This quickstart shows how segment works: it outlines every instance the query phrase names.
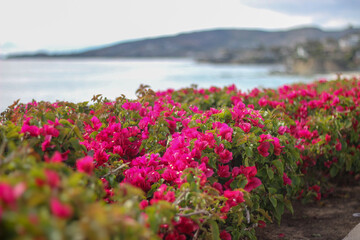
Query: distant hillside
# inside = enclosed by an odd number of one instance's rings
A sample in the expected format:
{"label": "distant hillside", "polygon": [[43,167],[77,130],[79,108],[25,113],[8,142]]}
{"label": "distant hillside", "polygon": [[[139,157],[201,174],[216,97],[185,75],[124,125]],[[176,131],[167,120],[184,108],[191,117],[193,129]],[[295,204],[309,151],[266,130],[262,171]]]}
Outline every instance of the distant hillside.
{"label": "distant hillside", "polygon": [[360,28],[353,28],[340,31],[326,31],[316,28],[301,28],[297,29],[282,31],[243,30],[235,29],[225,29],[202,31],[187,33],[171,36],[139,40],[116,44],[109,46],[79,53],[69,54],[45,54],[11,55],[10,57],[105,57],[130,57],[134,58],[141,57],[189,57],[198,58],[202,56],[217,52],[224,49],[237,51],[262,47],[292,47],[299,43],[311,40],[323,40],[329,38],[338,39],[348,34],[360,31]]}

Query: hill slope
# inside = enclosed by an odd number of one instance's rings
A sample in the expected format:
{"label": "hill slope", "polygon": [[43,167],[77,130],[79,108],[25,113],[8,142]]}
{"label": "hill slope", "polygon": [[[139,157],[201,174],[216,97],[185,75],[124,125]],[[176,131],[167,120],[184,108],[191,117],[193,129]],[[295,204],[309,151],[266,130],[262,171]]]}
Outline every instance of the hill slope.
{"label": "hill slope", "polygon": [[360,29],[356,28],[339,31],[326,31],[316,28],[301,28],[285,31],[272,31],[252,30],[230,29],[223,29],[193,32],[189,33],[183,33],[178,35],[138,40],[115,44],[114,45],[83,52],[71,54],[50,54],[14,55],[11,57],[105,57],[197,57],[224,49],[231,50],[253,49],[260,46],[269,47],[285,47],[294,46],[295,44],[309,40],[320,40],[328,38],[338,39],[350,33],[359,32]]}

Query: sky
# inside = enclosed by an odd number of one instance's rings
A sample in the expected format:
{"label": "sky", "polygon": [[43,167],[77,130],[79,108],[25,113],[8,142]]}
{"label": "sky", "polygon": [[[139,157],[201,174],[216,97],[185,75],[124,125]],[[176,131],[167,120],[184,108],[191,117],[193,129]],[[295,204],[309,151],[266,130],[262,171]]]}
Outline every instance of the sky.
{"label": "sky", "polygon": [[360,26],[360,0],[30,0],[0,0],[0,55],[11,53],[41,51],[59,52],[70,51],[135,39],[177,34],[177,33],[220,28],[238,28],[276,30],[295,28],[301,26],[315,26],[327,29],[340,29],[350,26]]}

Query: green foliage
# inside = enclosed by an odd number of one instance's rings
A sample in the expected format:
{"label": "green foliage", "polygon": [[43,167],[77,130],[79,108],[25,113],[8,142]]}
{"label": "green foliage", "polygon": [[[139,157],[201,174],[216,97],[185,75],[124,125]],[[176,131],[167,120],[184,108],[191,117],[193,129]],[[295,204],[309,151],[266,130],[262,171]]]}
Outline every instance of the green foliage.
{"label": "green foliage", "polygon": [[267,89],[243,93],[234,87],[201,89],[191,88],[157,94],[143,85],[137,92],[138,100],[130,101],[121,96],[112,102],[100,95],[93,96],[92,103],[44,102],[33,102],[28,105],[16,103],[0,115],[0,239],[154,239],[182,237],[188,239],[218,239],[230,233],[233,239],[255,239],[255,228],[262,222],[279,222],[286,208],[293,213],[291,202],[294,198],[320,199],[330,179],[334,181],[345,176],[360,176],[359,149],[359,83],[355,80],[339,80],[330,82],[316,82],[312,84],[287,86],[277,90]]}

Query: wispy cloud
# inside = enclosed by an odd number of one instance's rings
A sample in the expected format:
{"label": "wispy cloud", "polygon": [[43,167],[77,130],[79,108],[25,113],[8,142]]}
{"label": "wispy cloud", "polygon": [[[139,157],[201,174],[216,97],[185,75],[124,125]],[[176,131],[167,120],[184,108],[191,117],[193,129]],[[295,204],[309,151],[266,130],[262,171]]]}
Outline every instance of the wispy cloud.
{"label": "wispy cloud", "polygon": [[344,27],[348,24],[360,25],[360,18],[358,12],[360,8],[360,0],[130,0],[30,0],[0,0],[0,52],[16,50],[2,45],[7,42],[15,43],[18,51],[49,50],[53,51],[74,49],[132,39],[173,34],[190,31],[217,28],[246,28],[279,29],[291,28],[302,25],[315,25],[323,27]]}

